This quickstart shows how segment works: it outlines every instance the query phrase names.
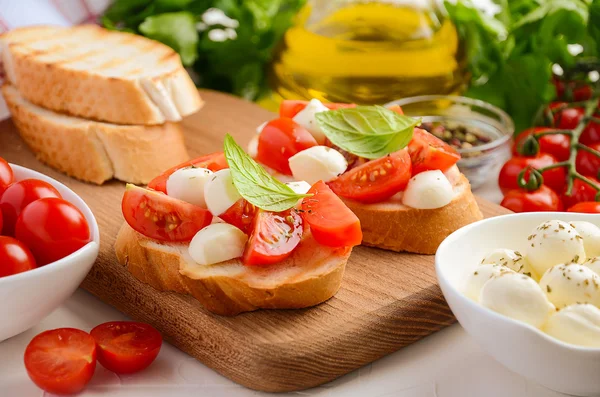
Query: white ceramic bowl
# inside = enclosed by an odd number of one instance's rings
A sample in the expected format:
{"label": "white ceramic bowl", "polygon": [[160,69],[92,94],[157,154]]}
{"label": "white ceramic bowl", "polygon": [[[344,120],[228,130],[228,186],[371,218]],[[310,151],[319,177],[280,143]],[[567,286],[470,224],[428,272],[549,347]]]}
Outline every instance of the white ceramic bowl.
{"label": "white ceramic bowl", "polygon": [[531,326],[504,316],[486,308],[466,297],[463,293],[468,275],[473,272],[483,257],[494,248],[509,248],[523,251],[527,242],[527,237],[536,226],[548,220],[578,221],[585,220],[600,226],[600,215],[568,213],[546,213],[539,212],[506,215],[483,220],[460,229],[449,236],[440,246],[436,254],[436,269],[438,280],[444,295],[455,316],[467,333],[473,337],[486,352],[509,369],[550,389],[569,394],[580,396],[600,396],[600,349],[580,347],[564,343]]}
{"label": "white ceramic bowl", "polygon": [[35,171],[17,165],[11,164],[17,181],[32,178],[43,180],[54,186],[60,193],[64,199],[70,202],[82,211],[89,225],[92,241],[77,251],[66,257],[42,267],[7,277],[0,278],[0,341],[18,334],[34,326],[55,309],[75,291],[90,270],[98,255],[99,249],[99,232],[97,223],[91,211],[84,201],[70,189],[55,180]]}

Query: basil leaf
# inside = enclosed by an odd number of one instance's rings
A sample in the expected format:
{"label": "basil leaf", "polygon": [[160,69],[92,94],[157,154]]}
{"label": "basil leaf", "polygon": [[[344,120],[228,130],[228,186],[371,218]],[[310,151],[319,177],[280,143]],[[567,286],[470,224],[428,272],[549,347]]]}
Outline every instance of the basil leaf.
{"label": "basil leaf", "polygon": [[288,186],[280,182],[270,175],[247,154],[242,149],[228,133],[224,141],[224,152],[231,171],[233,182],[238,191],[244,199],[256,206],[264,210],[278,212],[286,210],[295,206],[300,198],[312,196],[309,194],[297,194]]}
{"label": "basil leaf", "polygon": [[354,108],[347,108],[317,113],[316,119],[323,132],[332,143],[346,151],[361,157],[372,159],[380,158],[407,146],[412,137],[414,128],[421,121],[402,115],[380,106],[359,106]]}

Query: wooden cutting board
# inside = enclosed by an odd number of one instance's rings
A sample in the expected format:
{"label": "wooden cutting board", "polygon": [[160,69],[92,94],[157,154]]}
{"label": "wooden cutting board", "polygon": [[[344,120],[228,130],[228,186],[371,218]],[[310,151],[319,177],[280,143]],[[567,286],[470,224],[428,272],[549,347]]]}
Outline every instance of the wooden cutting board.
{"label": "wooden cutting board", "polygon": [[[0,122],[0,156],[11,162],[40,171],[68,185],[88,203],[97,218],[101,233],[101,250],[98,260],[82,285],[88,291],[136,320],[150,323],[160,330],[168,341],[228,378],[250,388],[271,392],[301,390],[327,382],[427,336],[455,322],[436,282],[433,256],[402,254],[362,247],[355,248],[347,266],[341,289],[334,298],[314,308],[299,310],[262,310],[229,318],[212,315],[191,297],[159,292],[133,278],[117,261],[113,249],[115,238],[123,220],[119,207],[125,184],[115,181],[99,186],[83,183],[65,176],[38,162],[20,139],[11,121]],[[244,146],[255,133],[256,126],[273,117],[271,113],[249,102],[221,93],[201,91],[207,104],[199,113],[185,120],[186,139],[190,155],[197,156],[221,149],[224,133],[230,133]],[[507,213],[506,209],[482,200],[477,201],[487,217]]]}

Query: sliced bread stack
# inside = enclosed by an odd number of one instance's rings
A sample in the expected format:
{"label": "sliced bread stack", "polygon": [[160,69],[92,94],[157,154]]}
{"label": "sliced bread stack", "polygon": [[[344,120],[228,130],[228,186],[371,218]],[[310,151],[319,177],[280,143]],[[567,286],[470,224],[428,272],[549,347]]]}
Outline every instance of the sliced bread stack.
{"label": "sliced bread stack", "polygon": [[82,25],[77,27],[35,26],[13,30],[0,36],[0,53],[7,80],[2,90],[13,120],[25,141],[43,162],[75,178],[99,184],[114,178],[137,184],[147,183],[162,171],[188,159],[181,129],[177,122],[200,109],[203,103],[196,88],[182,65],[178,54],[167,45],[133,34],[110,31],[94,25]]}

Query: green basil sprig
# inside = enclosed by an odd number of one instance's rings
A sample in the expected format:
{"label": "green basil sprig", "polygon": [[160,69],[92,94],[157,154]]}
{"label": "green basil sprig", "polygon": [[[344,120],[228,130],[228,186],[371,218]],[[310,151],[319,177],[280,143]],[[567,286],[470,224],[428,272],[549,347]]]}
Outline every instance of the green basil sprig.
{"label": "green basil sprig", "polygon": [[342,149],[355,155],[369,159],[376,159],[406,147],[411,140],[414,128],[421,121],[397,113],[381,106],[360,106],[353,108],[345,108],[331,111],[316,113],[317,122],[324,133],[331,142]]}
{"label": "green basil sprig", "polygon": [[296,193],[288,186],[280,182],[266,172],[264,168],[258,164],[247,154],[242,149],[228,133],[224,141],[224,153],[230,168],[232,178],[235,186],[242,197],[252,204],[264,210],[275,212],[283,211],[294,207],[301,198],[312,196],[309,194],[300,194]]}

